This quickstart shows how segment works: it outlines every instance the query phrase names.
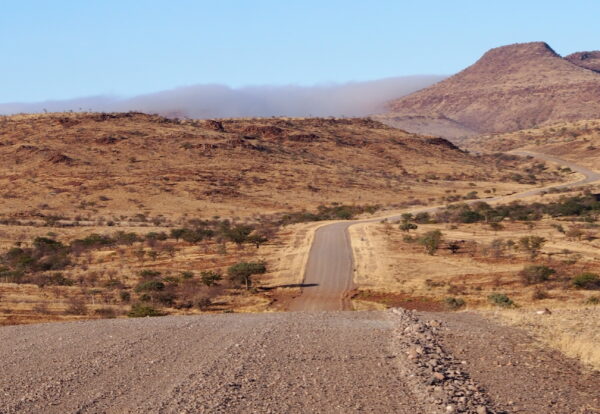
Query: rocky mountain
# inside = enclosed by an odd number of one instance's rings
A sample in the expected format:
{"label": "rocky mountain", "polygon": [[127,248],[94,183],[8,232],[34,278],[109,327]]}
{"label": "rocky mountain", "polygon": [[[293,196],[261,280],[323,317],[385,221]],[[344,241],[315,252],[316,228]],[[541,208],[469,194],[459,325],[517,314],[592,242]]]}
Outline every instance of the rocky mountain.
{"label": "rocky mountain", "polygon": [[574,53],[565,57],[569,61],[578,66],[598,72],[600,72],[600,51],[591,51],[589,52],[580,52]]}
{"label": "rocky mountain", "polygon": [[[490,50],[473,65],[453,76],[432,86],[389,103],[390,112],[380,117],[384,122],[414,132],[436,134],[451,138],[488,133],[515,131],[556,122],[600,118],[600,73],[594,71],[600,61],[598,52],[585,52],[562,58],[545,42],[534,42],[504,46]],[[415,119],[420,119],[416,128]]]}

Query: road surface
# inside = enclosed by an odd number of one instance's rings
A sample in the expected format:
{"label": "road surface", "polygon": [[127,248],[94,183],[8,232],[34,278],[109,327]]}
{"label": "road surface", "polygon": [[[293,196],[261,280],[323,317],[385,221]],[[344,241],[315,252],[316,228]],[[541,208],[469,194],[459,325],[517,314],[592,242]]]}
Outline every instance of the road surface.
{"label": "road surface", "polygon": [[[349,227],[358,223],[375,222],[382,219],[375,219],[338,222],[320,227],[316,231],[307,262],[301,294],[291,302],[288,309],[292,311],[306,311],[347,310],[351,309],[350,292],[353,288],[353,260],[351,243],[348,231]],[[575,163],[547,155],[528,151],[513,151],[514,155],[531,156],[563,165],[584,176],[580,181],[533,189],[509,197],[512,199],[529,197],[538,194],[550,188],[564,188],[575,187],[591,183],[600,180],[600,173],[581,166]],[[469,201],[468,203],[474,203],[478,201],[493,202],[500,202],[509,196],[500,196],[486,199]],[[414,213],[425,212],[433,213],[440,207],[429,207],[410,211]],[[386,218],[391,221],[399,220],[401,216],[392,216]]]}
{"label": "road surface", "polygon": [[0,331],[0,352],[2,356],[0,382],[0,413],[42,413],[46,414],[83,413],[348,413],[354,412],[407,413],[430,413],[420,395],[415,395],[402,368],[398,349],[394,348],[392,339],[395,326],[390,315],[383,312],[333,312],[329,313],[307,313],[233,314],[109,320],[2,327]]}

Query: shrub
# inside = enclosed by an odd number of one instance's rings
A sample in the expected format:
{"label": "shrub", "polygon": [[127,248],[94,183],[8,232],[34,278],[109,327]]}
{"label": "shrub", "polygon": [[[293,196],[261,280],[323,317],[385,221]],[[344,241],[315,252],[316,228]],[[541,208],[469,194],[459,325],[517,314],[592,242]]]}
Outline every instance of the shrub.
{"label": "shrub", "polygon": [[130,317],[149,317],[162,316],[163,313],[151,306],[144,304],[140,303],[132,304],[131,310],[126,314]]}
{"label": "shrub", "polygon": [[147,281],[141,282],[135,289],[136,292],[153,292],[160,291],[164,290],[165,286],[165,285],[162,281],[156,280],[149,280]]}
{"label": "shrub", "polygon": [[183,271],[185,272],[181,272],[181,276],[184,280],[191,279],[194,277],[194,273],[190,271]]}
{"label": "shrub", "polygon": [[488,300],[493,304],[497,306],[507,308],[516,306],[515,304],[507,295],[499,293],[494,293],[488,296]]}
{"label": "shrub", "polygon": [[600,275],[593,273],[582,273],[572,279],[572,283],[576,288],[589,290],[596,289],[600,289]]}
{"label": "shrub", "polygon": [[207,296],[202,296],[198,298],[197,298],[195,302],[195,305],[201,310],[205,310],[209,308],[212,304],[212,303],[211,299]]}
{"label": "shrub", "polygon": [[131,296],[130,292],[126,291],[122,291],[119,293],[119,297],[122,302],[129,302],[131,298]]}
{"label": "shrub", "polygon": [[71,242],[70,246],[72,251],[91,249],[95,249],[104,247],[114,245],[115,241],[111,237],[94,233],[82,239],[76,239]]}
{"label": "shrub", "polygon": [[466,305],[466,303],[463,299],[454,297],[448,297],[444,300],[448,308],[454,310],[460,309]]}
{"label": "shrub", "polygon": [[235,283],[240,284],[244,284],[248,290],[252,282],[251,276],[257,274],[262,274],[266,272],[266,267],[264,263],[260,262],[243,262],[230,266],[228,270],[228,275],[230,279]]}
{"label": "shrub", "polygon": [[206,286],[212,286],[216,285],[218,281],[222,280],[222,276],[220,273],[212,271],[203,271],[200,276],[201,278],[201,282]]}
{"label": "shrub", "polygon": [[542,283],[549,280],[550,276],[556,273],[556,271],[549,267],[541,265],[531,265],[525,267],[519,274],[524,284],[528,285]]}
{"label": "shrub", "polygon": [[550,297],[547,291],[538,287],[539,288],[536,288],[532,294],[532,300],[539,300],[546,299]]}
{"label": "shrub", "polygon": [[109,307],[102,307],[104,308],[99,308],[94,311],[95,314],[103,318],[116,318],[116,313],[114,309]]}
{"label": "shrub", "polygon": [[167,239],[168,237],[166,233],[162,232],[150,232],[145,235],[145,239],[148,240],[157,241],[155,240],[163,241]]}
{"label": "shrub", "polygon": [[523,250],[529,253],[529,254],[532,259],[538,256],[539,253],[546,241],[546,239],[542,237],[538,236],[526,236],[519,239],[519,247]]}
{"label": "shrub", "polygon": [[237,225],[233,227],[228,229],[224,233],[225,237],[229,240],[239,245],[243,244],[247,241],[248,237],[253,230],[253,227],[246,225]]}
{"label": "shrub", "polygon": [[411,230],[415,230],[419,227],[416,224],[408,222],[404,222],[400,224],[400,230],[405,231],[403,232],[408,232]]}
{"label": "shrub", "polygon": [[139,272],[140,277],[147,279],[148,278],[155,278],[160,276],[162,272],[146,269]]}
{"label": "shrub", "polygon": [[155,292],[152,296],[152,299],[157,302],[163,305],[169,306],[173,305],[176,299],[176,296],[174,292],[170,289],[169,290],[159,291]]}
{"label": "shrub", "polygon": [[419,244],[420,244],[424,247],[427,254],[432,255],[437,251],[441,243],[442,239],[442,234],[440,230],[433,230],[426,233],[418,239]]}
{"label": "shrub", "polygon": [[33,282],[40,287],[51,285],[60,286],[70,286],[74,285],[74,280],[64,277],[62,273],[58,272],[53,274],[47,275],[39,275],[33,278]]}
{"label": "shrub", "polygon": [[257,233],[253,233],[248,236],[246,240],[249,243],[254,244],[257,249],[263,244],[267,242],[269,240],[268,239],[265,235]]}
{"label": "shrub", "polygon": [[590,305],[600,305],[600,297],[598,296],[592,296],[586,299],[585,304]]}
{"label": "shrub", "polygon": [[85,315],[87,312],[87,307],[85,303],[81,298],[75,297],[71,297],[68,301],[68,305],[65,311],[65,314],[78,315]]}

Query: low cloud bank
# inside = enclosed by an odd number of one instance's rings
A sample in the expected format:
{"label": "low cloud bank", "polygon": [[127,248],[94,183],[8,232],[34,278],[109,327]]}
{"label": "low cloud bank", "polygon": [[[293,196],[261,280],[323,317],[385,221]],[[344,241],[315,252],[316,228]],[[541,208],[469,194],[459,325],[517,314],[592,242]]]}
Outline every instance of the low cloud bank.
{"label": "low cloud bank", "polygon": [[94,96],[68,100],[60,100],[31,103],[12,103],[0,104],[0,114],[76,111],[103,111],[108,112],[137,111],[175,117],[204,118],[289,116],[362,116],[382,112],[387,101],[404,96],[444,79],[444,76],[406,76],[371,81],[311,86],[254,86],[235,88],[217,84],[194,85],[128,98],[119,98],[107,96]]}

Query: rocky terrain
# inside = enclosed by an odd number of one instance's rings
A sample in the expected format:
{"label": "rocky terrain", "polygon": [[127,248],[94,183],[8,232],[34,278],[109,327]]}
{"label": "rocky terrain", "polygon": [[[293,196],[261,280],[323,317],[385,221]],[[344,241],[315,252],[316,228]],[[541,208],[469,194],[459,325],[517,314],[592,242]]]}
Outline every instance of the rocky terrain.
{"label": "rocky terrain", "polygon": [[368,119],[249,119],[210,121],[181,121],[137,113],[97,114],[65,114],[0,116],[0,181],[1,189],[0,217],[43,220],[47,217],[65,217],[82,221],[99,219],[117,222],[137,216],[179,218],[186,215],[248,216],[258,213],[297,210],[334,202],[364,204],[391,204],[434,195],[440,192],[439,187],[422,180],[428,176],[447,178],[457,185],[479,180],[488,181],[509,173],[511,167],[467,154],[442,139],[433,139],[400,131]]}
{"label": "rocky terrain", "polygon": [[[544,42],[535,42],[504,46],[490,50],[476,63],[453,76],[432,86],[390,103],[390,113],[380,118],[392,125],[422,133],[428,132],[449,137],[457,137],[486,133],[514,131],[560,121],[600,118],[600,74],[596,71],[599,52],[584,52],[563,58]],[[414,127],[416,115],[430,122],[433,128],[428,129],[425,121]],[[444,133],[444,124],[449,130]]]}
{"label": "rocky terrain", "polygon": [[574,53],[565,57],[565,59],[571,62],[576,65],[598,72],[600,72],[600,51],[592,51],[588,52],[580,52]]}

